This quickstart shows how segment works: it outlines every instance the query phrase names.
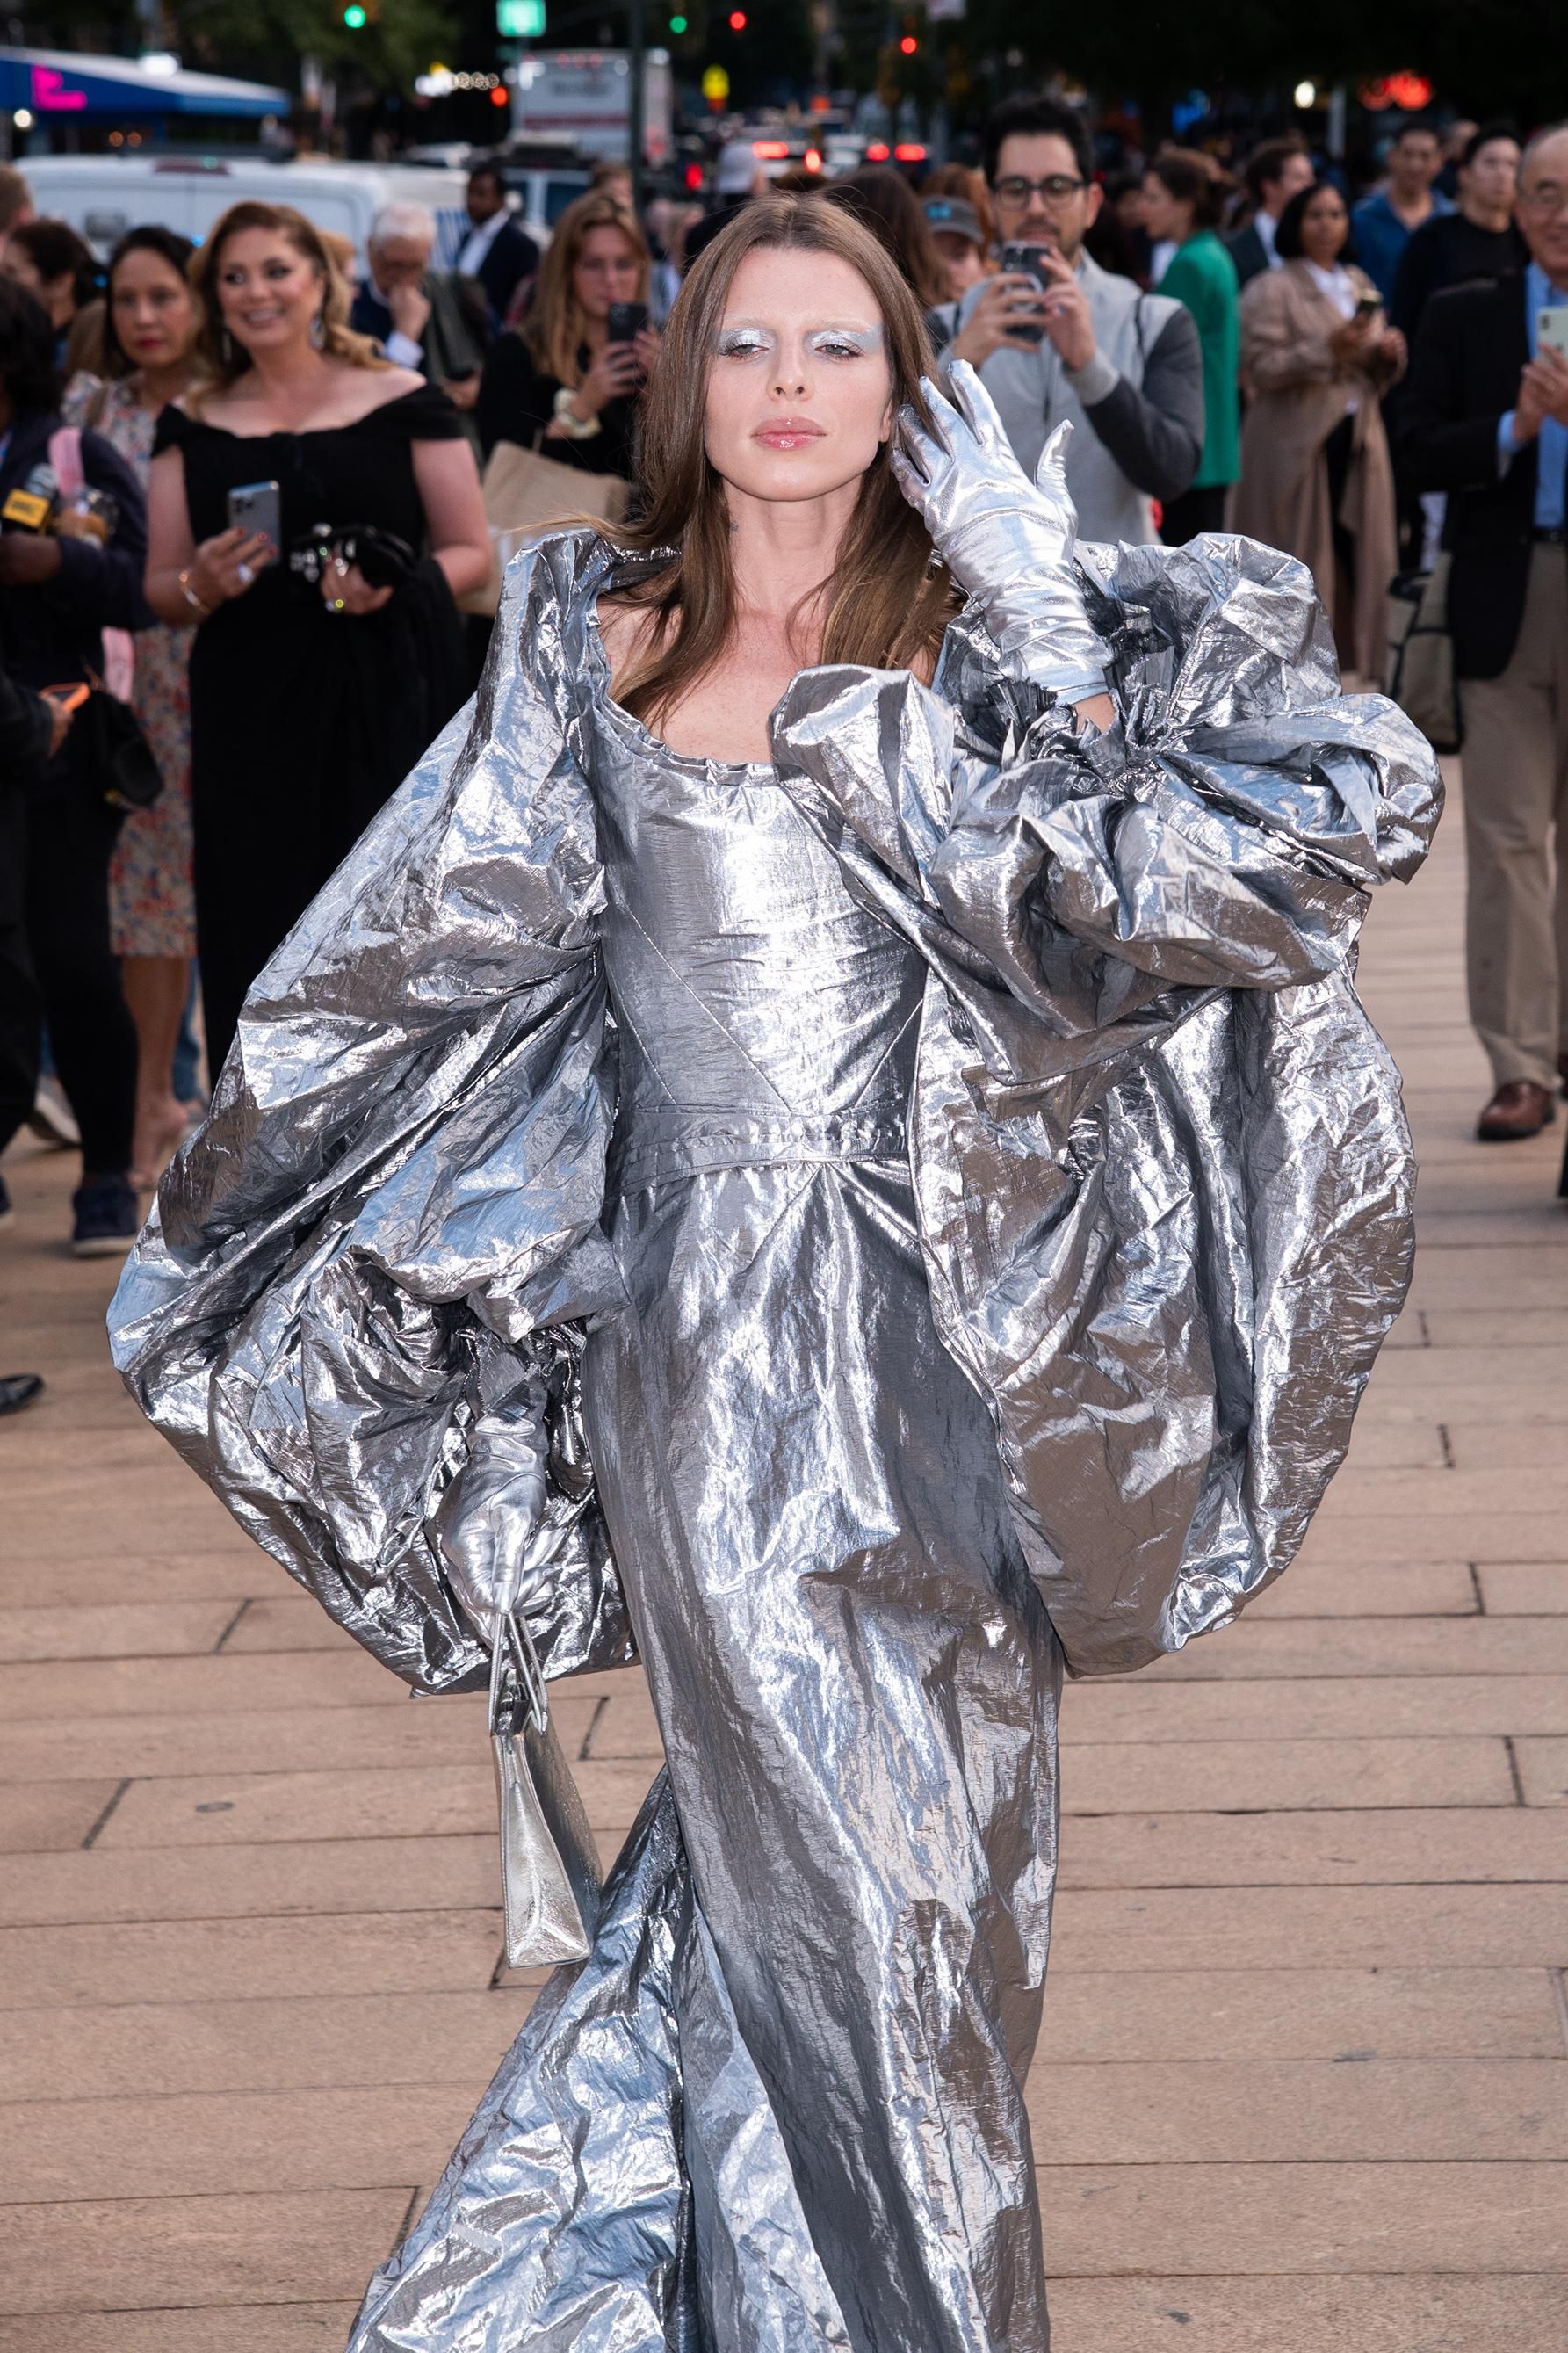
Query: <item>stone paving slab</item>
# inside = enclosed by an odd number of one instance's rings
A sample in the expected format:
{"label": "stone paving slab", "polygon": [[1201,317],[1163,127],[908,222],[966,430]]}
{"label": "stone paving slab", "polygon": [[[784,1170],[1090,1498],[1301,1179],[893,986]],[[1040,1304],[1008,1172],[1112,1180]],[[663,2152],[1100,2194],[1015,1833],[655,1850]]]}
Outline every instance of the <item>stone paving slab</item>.
{"label": "stone paving slab", "polygon": [[385,1992],[481,1989],[490,1984],[500,1956],[501,1930],[498,1911],[437,1912],[407,1910],[272,1919],[241,1918],[0,1929],[0,2009],[25,2010],[51,2006],[275,1996],[300,1991],[354,1993],[364,1999]]}
{"label": "stone paving slab", "polygon": [[[1568,2168],[1559,2164],[1469,2163],[1134,2166],[1039,2168],[1049,2263],[1065,2274],[1288,2274],[1554,2272],[1568,2295],[1568,2246],[1560,2226],[1568,2195]],[[1550,2337],[1531,2353],[1556,2353]],[[1278,2353],[1294,2353],[1289,2339]]]}
{"label": "stone paving slab", "polygon": [[1380,2058],[1560,2058],[1563,2048],[1560,1989],[1550,1968],[1295,1968],[1065,1971],[1052,1988],[1046,2010],[1041,2057],[1064,2063],[1127,2063],[1131,2055],[1180,2053],[1187,2062],[1321,2058],[1345,2063]]}
{"label": "stone paving slab", "polygon": [[[346,2299],[356,2308],[370,2274],[395,2246],[418,2185],[389,2189],[182,2199],[123,2199],[22,2205],[7,2212],[0,2237],[0,2307],[14,2315],[158,2307],[182,2297],[184,2306],[220,2313],[258,2300],[268,2305]],[[231,2344],[226,2319],[211,2350]]]}
{"label": "stone paving slab", "polygon": [[[1306,2276],[1270,2278],[1062,2279],[1052,2289],[1053,2339],[1068,2353],[1500,2353],[1503,2348],[1549,2348],[1561,2342],[1564,2293],[1560,2276],[1419,2276],[1405,2279],[1366,2274],[1330,2281]],[[100,2353],[96,2340],[89,2340],[80,2353]],[[142,2353],[139,2339],[123,2353]],[[52,2339],[38,2353],[57,2353]],[[122,2353],[118,2344],[100,2352]],[[279,2353],[296,2353],[291,2342]]]}
{"label": "stone paving slab", "polygon": [[1439,1883],[1418,1884],[1073,1891],[1058,1908],[1051,1957],[1053,1970],[1204,1969],[1442,1966],[1564,1968],[1568,1964],[1568,1898],[1560,1885],[1449,1885]]}
{"label": "stone paving slab", "polygon": [[1495,1616],[1544,1617],[1568,1615],[1568,1558],[1533,1563],[1478,1563],[1475,1573],[1487,1613]]}
{"label": "stone paving slab", "polygon": [[117,1782],[84,1780],[76,1782],[0,1785],[0,1852],[10,1854],[79,1848],[121,1787]]}
{"label": "stone paving slab", "polygon": [[1568,2068],[1558,2056],[1538,2061],[1401,2060],[1176,2063],[1139,2053],[1121,2063],[1040,2064],[1030,2075],[1029,2107],[1036,2147],[1055,2165],[1115,2166],[1240,2162],[1244,2164],[1554,2160],[1568,2158]]}
{"label": "stone paving slab", "polygon": [[[479,1991],[378,1993],[374,2002],[356,1996],[308,1994],[0,2012],[0,2101],[14,2103],[237,2091],[275,2091],[328,2084],[388,2087],[428,2081],[431,2051],[447,2052],[455,2074],[483,2081],[527,2017],[533,1988],[487,1988]],[[1467,2046],[1462,2021],[1439,2017],[1418,1987],[1403,2002],[1396,1991],[1378,2003],[1388,2033],[1422,2036],[1420,2055],[1452,2056]],[[1508,1999],[1500,2032],[1507,2042],[1485,2055],[1521,2057],[1537,2054],[1531,1978],[1524,1973]]]}
{"label": "stone paving slab", "polygon": [[1445,1882],[1553,1883],[1563,1885],[1568,1910],[1568,1814],[1514,1808],[1428,1811],[1415,1809],[1310,1812],[1135,1814],[1063,1822],[1062,1883],[1069,1887],[1346,1885],[1429,1880],[1439,1874]]}
{"label": "stone paving slab", "polygon": [[226,2353],[226,2348],[243,2348],[243,2353],[342,2353],[358,2306],[347,2302],[340,2304],[229,2306],[219,2321],[214,2307],[89,2314],[30,2315],[18,2320],[0,2317],[0,2353]]}

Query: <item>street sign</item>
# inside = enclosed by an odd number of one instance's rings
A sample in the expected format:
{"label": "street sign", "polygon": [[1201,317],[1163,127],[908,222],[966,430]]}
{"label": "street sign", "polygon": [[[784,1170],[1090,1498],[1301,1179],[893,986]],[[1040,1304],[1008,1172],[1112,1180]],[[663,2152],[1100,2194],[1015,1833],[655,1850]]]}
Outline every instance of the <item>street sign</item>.
{"label": "street sign", "polygon": [[498,34],[504,38],[528,39],[543,37],[546,28],[546,0],[496,0],[496,19]]}

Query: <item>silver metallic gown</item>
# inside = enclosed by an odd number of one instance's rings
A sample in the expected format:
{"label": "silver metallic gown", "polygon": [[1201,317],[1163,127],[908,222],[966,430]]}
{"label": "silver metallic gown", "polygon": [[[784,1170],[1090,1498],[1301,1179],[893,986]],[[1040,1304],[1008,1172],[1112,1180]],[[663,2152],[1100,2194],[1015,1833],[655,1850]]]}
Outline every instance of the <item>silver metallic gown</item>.
{"label": "silver metallic gown", "polygon": [[424,1691],[477,1688],[486,1658],[432,1547],[430,1516],[455,1474],[519,1426],[547,1433],[552,1512],[572,1529],[545,1598],[547,1672],[644,1659],[668,1758],[613,1875],[591,1957],[552,1977],[408,2241],[370,2287],[353,2353],[1045,2353],[1045,2262],[1021,2087],[1040,2018],[1055,1845],[1058,1674],[1123,1672],[1225,1620],[1288,1562],[1345,1446],[1355,1402],[1408,1280],[1410,1162],[1394,1073],[1352,990],[1352,949],[1371,884],[1415,870],[1436,811],[1430,755],[1388,704],[1340,698],[1324,627],[1301,568],[1242,541],[1082,554],[1091,618],[1110,649],[1121,725],[1080,742],[1036,689],[1009,683],[974,610],[952,625],[933,685],[862,670],[803,672],[776,712],[772,768],[674,755],[612,702],[593,608],[616,562],[587,534],[559,536],[514,567],[484,685],[261,976],[205,1128],[172,1170],[110,1315],[117,1357],[141,1402],[258,1537],[379,1656]]}

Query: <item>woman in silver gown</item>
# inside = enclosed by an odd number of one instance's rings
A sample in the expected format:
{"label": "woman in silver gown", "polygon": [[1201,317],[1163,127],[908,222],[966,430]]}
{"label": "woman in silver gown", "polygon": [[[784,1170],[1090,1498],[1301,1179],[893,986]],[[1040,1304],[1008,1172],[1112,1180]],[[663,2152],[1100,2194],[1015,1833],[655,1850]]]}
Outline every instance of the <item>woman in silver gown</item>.
{"label": "woman in silver gown", "polygon": [[[1244,541],[1078,553],[1056,448],[1026,481],[975,379],[955,370],[957,410],[922,384],[914,301],[857,222],[800,198],[752,205],[695,265],[672,318],[648,411],[649,525],[629,538],[557,533],[514,564],[484,682],[258,980],[205,1128],[175,1163],[110,1314],[117,1359],[143,1406],[255,1535],[385,1662],[426,1693],[480,1687],[492,1611],[521,1589],[548,1675],[642,1657],[668,1759],[606,1886],[590,1957],[551,1978],[418,2224],[368,2291],[353,2353],[1046,2353],[1045,2263],[1022,2086],[1039,2021],[1056,1843],[1059,1672],[1123,1672],[1232,1618],[1298,1546],[1409,1275],[1410,1159],[1394,1070],[1353,994],[1353,947],[1371,885],[1419,864],[1438,806],[1426,745],[1380,698],[1340,698],[1327,629],[1300,566]],[[765,564],[816,534],[822,592],[788,615]]]}

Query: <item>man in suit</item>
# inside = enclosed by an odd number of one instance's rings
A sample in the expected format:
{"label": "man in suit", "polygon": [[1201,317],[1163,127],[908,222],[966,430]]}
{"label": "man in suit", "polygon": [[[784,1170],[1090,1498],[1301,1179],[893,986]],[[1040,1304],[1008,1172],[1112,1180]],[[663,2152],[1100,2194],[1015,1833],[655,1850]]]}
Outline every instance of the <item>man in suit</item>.
{"label": "man in suit", "polygon": [[538,273],[541,258],[539,248],[509,211],[505,184],[499,165],[480,161],[471,166],[466,192],[466,209],[471,227],[456,260],[458,273],[478,280],[484,290],[493,323],[498,329],[506,319],[520,285]]}
{"label": "man in suit", "polygon": [[1553,1117],[1552,1084],[1568,1077],[1568,1029],[1559,987],[1568,982],[1568,889],[1560,893],[1553,923],[1552,840],[1560,865],[1568,858],[1568,124],[1536,134],[1521,161],[1517,219],[1531,258],[1525,271],[1436,294],[1426,307],[1408,381],[1403,438],[1411,479],[1418,489],[1448,493],[1444,544],[1450,552],[1449,616],[1465,723],[1464,784],[1468,867],[1468,962],[1471,1018],[1492,1065],[1496,1091],[1478,1124],[1482,1141],[1532,1136]]}
{"label": "man in suit", "polygon": [[1278,264],[1274,240],[1279,218],[1293,195],[1312,183],[1314,172],[1306,141],[1300,133],[1289,133],[1264,142],[1250,154],[1244,168],[1244,178],[1254,209],[1252,222],[1226,242],[1241,286]]}
{"label": "man in suit", "polygon": [[395,202],[382,207],[373,220],[367,244],[369,276],[355,296],[349,322],[353,330],[378,340],[388,360],[420,373],[441,386],[462,414],[465,427],[478,452],[477,428],[472,420],[490,327],[488,304],[479,282],[458,272],[436,270],[431,266],[436,239],[435,217],[422,206]]}

